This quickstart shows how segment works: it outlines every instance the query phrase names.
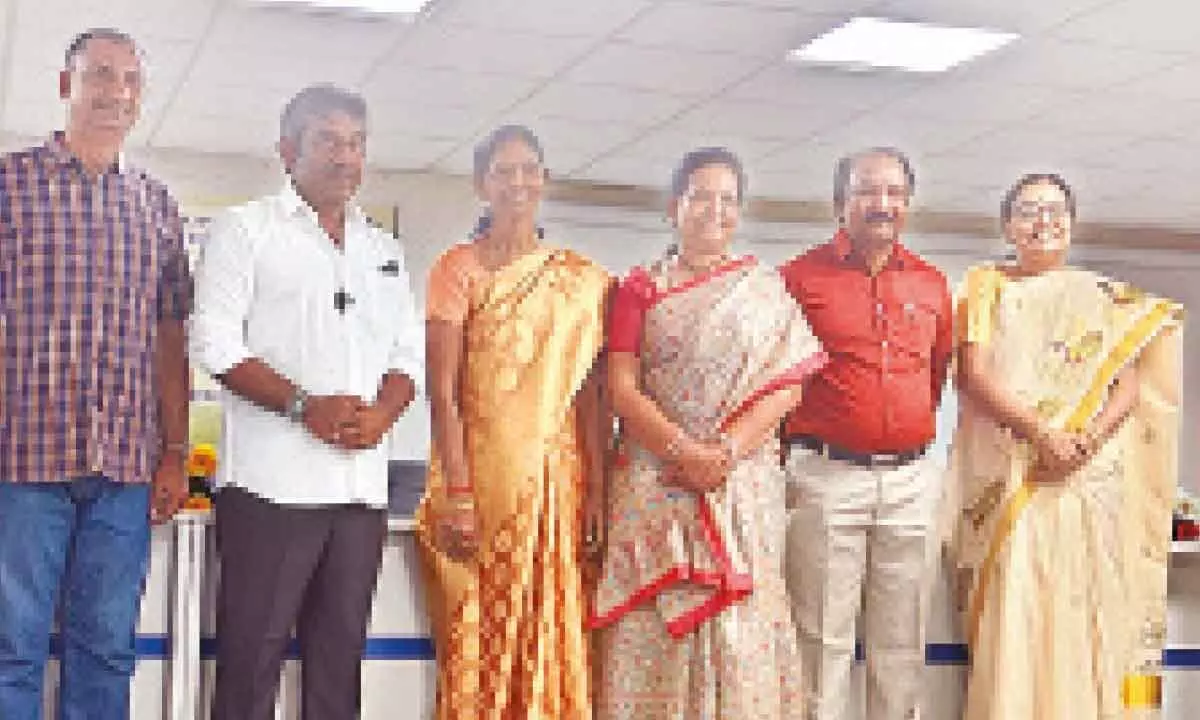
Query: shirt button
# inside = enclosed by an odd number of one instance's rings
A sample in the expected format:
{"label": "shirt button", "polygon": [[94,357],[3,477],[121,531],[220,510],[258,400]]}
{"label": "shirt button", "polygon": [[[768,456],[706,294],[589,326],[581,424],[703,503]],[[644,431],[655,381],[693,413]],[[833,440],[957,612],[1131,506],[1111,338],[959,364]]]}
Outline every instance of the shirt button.
{"label": "shirt button", "polygon": [[887,340],[883,340],[881,343],[881,347],[885,349],[887,348],[889,344]]}

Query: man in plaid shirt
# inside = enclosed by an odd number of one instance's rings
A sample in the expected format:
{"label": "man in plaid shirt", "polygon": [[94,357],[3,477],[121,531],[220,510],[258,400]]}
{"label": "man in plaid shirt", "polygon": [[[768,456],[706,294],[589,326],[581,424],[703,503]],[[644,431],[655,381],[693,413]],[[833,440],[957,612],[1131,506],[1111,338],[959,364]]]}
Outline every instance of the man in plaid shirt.
{"label": "man in plaid shirt", "polygon": [[149,551],[150,523],[168,520],[186,497],[184,470],[187,429],[188,372],[183,326],[191,293],[179,209],[164,185],[126,164],[120,150],[139,113],[143,76],[139,51],[129,36],[107,28],[79,34],[67,49],[59,90],[66,107],[66,128],[42,145],[0,157],[0,719],[33,720],[41,715],[43,673],[57,601],[62,641],[59,717],[104,720],[129,717],[129,681],[135,666],[134,637]]}

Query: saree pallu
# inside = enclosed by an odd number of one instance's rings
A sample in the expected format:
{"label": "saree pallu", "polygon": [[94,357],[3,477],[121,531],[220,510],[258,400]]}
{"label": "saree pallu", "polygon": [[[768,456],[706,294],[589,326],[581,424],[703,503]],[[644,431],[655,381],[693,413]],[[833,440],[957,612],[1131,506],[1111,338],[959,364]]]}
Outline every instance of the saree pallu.
{"label": "saree pallu", "polygon": [[[782,572],[785,529],[785,486],[775,441],[736,464],[722,488],[702,495],[665,484],[660,459],[629,441],[611,482],[608,544],[591,624],[600,629],[597,718],[608,720],[784,720],[801,716],[800,661]],[[717,272],[702,282],[666,291],[645,314],[640,356],[642,389],[671,420],[699,439],[712,439],[757,400],[778,388],[802,381],[825,361],[819,345],[778,275],[748,259]]]}
{"label": "saree pallu", "polygon": [[464,366],[459,387],[466,460],[473,484],[478,521],[478,551],[473,559],[459,564],[435,548],[436,502],[442,496],[444,480],[436,450],[432,454],[425,498],[417,511],[418,535],[428,588],[428,608],[434,632],[438,671],[436,720],[591,720],[585,597],[581,582],[581,510],[586,475],[574,402],[598,355],[603,340],[604,298],[610,277],[599,267],[570,252],[542,250],[523,257],[494,275],[490,284],[472,302],[464,329]]}
{"label": "saree pallu", "polygon": [[1182,308],[1176,304],[1083,270],[1065,269],[1023,279],[1009,279],[993,267],[969,271],[959,309],[960,340],[975,343],[1004,387],[1056,428],[1080,431],[1099,413],[1119,372],[1136,365],[1140,400],[1115,434],[1085,466],[1061,483],[1033,484],[1027,476],[1035,459],[1029,445],[995,423],[964,397],[951,457],[959,498],[953,543],[959,569],[960,604],[972,654],[965,715],[968,720],[1079,720],[1156,717],[1161,700],[1161,656],[1165,639],[1166,575],[1170,549],[1171,508],[1176,490]]}

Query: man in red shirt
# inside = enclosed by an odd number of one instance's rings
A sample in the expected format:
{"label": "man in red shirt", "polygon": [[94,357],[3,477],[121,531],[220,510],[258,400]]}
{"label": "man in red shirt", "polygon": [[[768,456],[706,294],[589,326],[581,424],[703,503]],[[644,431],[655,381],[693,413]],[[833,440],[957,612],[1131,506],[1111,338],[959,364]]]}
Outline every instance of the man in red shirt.
{"label": "man in red shirt", "polygon": [[833,720],[846,717],[860,596],[865,627],[868,720],[908,720],[917,716],[924,657],[925,572],[931,547],[930,527],[940,490],[940,474],[924,456],[935,436],[935,417],[952,350],[952,304],[944,275],[899,243],[915,181],[909,160],[894,148],[873,148],[840,160],[835,175],[834,201],[839,227],[833,239],[788,262],[780,270],[830,359],[806,387],[803,403],[785,424],[789,507],[788,580],[801,641],[810,720]]}

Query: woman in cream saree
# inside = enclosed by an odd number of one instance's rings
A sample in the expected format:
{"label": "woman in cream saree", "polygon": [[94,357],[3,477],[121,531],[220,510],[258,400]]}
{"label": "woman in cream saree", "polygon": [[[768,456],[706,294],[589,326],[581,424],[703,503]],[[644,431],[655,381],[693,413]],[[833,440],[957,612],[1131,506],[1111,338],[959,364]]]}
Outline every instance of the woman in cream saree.
{"label": "woman in cream saree", "polygon": [[601,481],[598,391],[592,370],[602,345],[607,272],[573,252],[540,246],[531,214],[541,184],[540,147],[526,128],[499,129],[477,155],[477,179],[488,196],[494,218],[473,242],[452,247],[439,258],[430,273],[427,304],[434,441],[425,497],[417,513],[418,535],[428,588],[428,608],[434,633],[438,673],[436,720],[591,720],[590,662],[585,632],[585,598],[581,562],[586,527],[600,518],[589,499]]}
{"label": "woman in cream saree", "polygon": [[776,271],[748,258],[725,257],[742,183],[740,165],[726,150],[701,150],[686,156],[673,187],[682,249],[648,269],[634,269],[613,298],[609,378],[614,408],[623,419],[623,449],[611,481],[608,541],[592,622],[600,630],[597,717],[601,720],[788,720],[801,716],[799,657],[783,574],[785,523],[784,483],[774,432],[781,418],[798,401],[800,384],[825,361],[818,344]]}
{"label": "woman in cream saree", "polygon": [[1058,176],[1032,175],[1015,184],[1002,207],[1007,234],[1018,250],[1015,267],[978,266],[967,273],[959,308],[961,417],[952,452],[959,508],[954,542],[971,663],[965,715],[968,720],[1081,720],[1154,717],[1158,703],[1172,504],[1175,490],[1179,391],[1178,343],[1181,314],[1179,306],[1093,273],[1064,266],[1075,205],[1068,186]]}

